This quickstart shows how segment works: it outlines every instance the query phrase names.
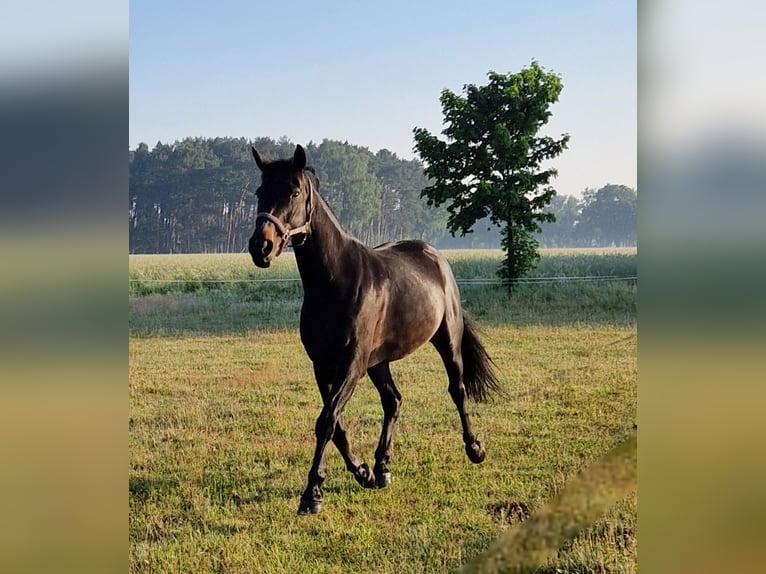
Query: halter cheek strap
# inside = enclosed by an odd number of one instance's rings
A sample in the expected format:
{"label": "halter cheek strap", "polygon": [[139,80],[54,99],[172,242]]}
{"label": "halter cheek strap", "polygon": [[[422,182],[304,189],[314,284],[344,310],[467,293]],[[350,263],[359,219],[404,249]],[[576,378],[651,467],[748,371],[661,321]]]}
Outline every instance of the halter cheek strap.
{"label": "halter cheek strap", "polygon": [[280,238],[279,253],[287,246],[291,238],[296,235],[303,234],[307,236],[310,232],[311,218],[313,212],[312,207],[312,186],[309,180],[308,199],[307,197],[306,208],[308,214],[306,222],[302,225],[292,229],[289,224],[283,222],[271,213],[263,212],[259,212],[256,216],[256,225],[260,219],[265,219],[273,224]]}

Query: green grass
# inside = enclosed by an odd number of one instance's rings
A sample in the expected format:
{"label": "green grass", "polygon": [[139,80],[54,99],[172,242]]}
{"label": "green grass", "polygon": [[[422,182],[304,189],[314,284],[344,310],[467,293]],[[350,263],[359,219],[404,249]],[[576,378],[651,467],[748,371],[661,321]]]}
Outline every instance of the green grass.
{"label": "green grass", "polygon": [[273,262],[269,269],[259,269],[254,266],[248,254],[199,254],[177,255],[129,255],[129,265],[130,295],[139,295],[175,293],[190,293],[213,290],[224,290],[246,286],[251,281],[264,280],[270,284],[279,284],[280,280],[294,281],[299,279],[293,253],[286,253]]}
{"label": "green grass", "polygon": [[[191,293],[214,290],[246,289],[250,283],[261,282],[260,287],[268,289],[276,285],[298,281],[298,275],[293,254],[288,252],[276,259],[268,269],[257,269],[246,254],[138,255],[129,256],[130,295],[178,293]],[[635,249],[543,249],[537,266],[529,278],[600,276],[635,276],[637,272],[637,255]],[[447,250],[443,252],[449,261],[458,280],[497,280],[496,271],[502,260],[502,252],[498,250]]]}
{"label": "green grass", "polygon": [[[520,518],[508,509],[541,507],[572,475],[628,435],[635,419],[636,399],[635,330],[615,327],[594,329],[531,327],[520,329],[486,328],[486,341],[510,398],[470,407],[476,429],[489,454],[483,466],[470,465],[463,452],[458,417],[446,391],[446,377],[434,350],[424,349],[393,367],[404,401],[394,443],[393,484],[386,491],[365,491],[358,487],[332,446],[329,451],[325,509],[319,517],[299,518],[296,511],[313,450],[313,422],[321,406],[308,363],[294,331],[273,332],[247,337],[156,338],[131,339],[130,502],[131,569],[136,572],[260,571],[265,572],[348,571],[369,568],[386,572],[446,571],[482,551],[507,526]],[[630,571],[635,557],[635,538],[624,540],[619,533],[635,530],[635,501],[629,501],[562,552],[560,560],[590,572],[609,564],[618,571]],[[344,414],[354,449],[370,461],[380,429],[381,409],[372,384],[363,383]]]}
{"label": "green grass", "polygon": [[[134,336],[220,334],[246,333],[253,330],[298,328],[302,291],[292,253],[280,257],[266,270],[254,268],[248,255],[153,255],[131,256],[129,261],[130,287],[129,329]],[[496,279],[495,271],[500,262],[501,252],[488,250],[446,251],[460,286],[464,307],[482,324],[550,325],[601,324],[633,325],[636,317],[636,281],[588,281],[584,282],[527,284],[515,285],[511,301],[500,285],[469,283]],[[636,277],[636,250],[545,250],[533,277],[560,277],[607,276]]]}
{"label": "green grass", "polygon": [[[483,339],[496,365],[508,397],[480,405],[468,403],[474,426],[487,451],[487,461],[473,466],[464,455],[458,416],[446,390],[446,375],[435,351],[429,345],[391,367],[404,399],[394,435],[393,484],[383,492],[362,490],[347,471],[333,445],[328,448],[324,511],[317,517],[298,517],[296,511],[313,453],[313,426],[321,404],[296,328],[300,297],[300,284],[246,284],[130,296],[129,557],[131,572],[450,572],[486,550],[498,536],[540,513],[576,475],[631,434],[636,417],[636,354],[635,285],[625,294],[611,296],[606,284],[588,284],[590,303],[580,290],[573,295],[577,303],[567,302],[566,286],[528,286],[531,294],[508,301],[491,286],[464,287],[465,302],[483,327]],[[636,572],[636,496],[630,494],[541,565],[539,572]],[[379,436],[382,413],[377,392],[365,379],[343,413],[353,450],[370,463]],[[131,257],[131,272],[166,278],[169,273],[194,275],[183,266],[204,260],[190,256],[141,267]],[[224,257],[230,277],[239,279],[239,258]],[[465,254],[465,266],[482,266]],[[221,264],[218,255],[208,265]],[[210,270],[207,279],[221,277]]]}

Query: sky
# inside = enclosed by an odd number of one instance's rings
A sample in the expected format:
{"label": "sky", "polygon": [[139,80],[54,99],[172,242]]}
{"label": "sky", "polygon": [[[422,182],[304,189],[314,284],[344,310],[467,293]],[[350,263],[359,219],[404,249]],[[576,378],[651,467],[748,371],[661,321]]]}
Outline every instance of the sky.
{"label": "sky", "polygon": [[412,131],[417,125],[439,135],[444,125],[439,96],[444,87],[460,93],[466,84],[487,84],[487,72],[518,72],[535,58],[545,69],[561,76],[564,88],[542,133],[556,137],[567,132],[571,137],[568,149],[552,163],[560,174],[553,184],[559,194],[574,195],[612,183],[637,187],[637,31],[635,3],[615,0],[522,2],[511,0],[465,2],[396,0],[375,3],[343,1],[313,2],[298,0],[287,2],[234,1],[196,2],[133,0],[129,4],[130,149],[144,141],[151,149],[157,142],[170,143],[188,137],[286,137],[294,143],[322,142],[323,138],[344,141],[376,151],[385,148],[406,159],[415,158]]}

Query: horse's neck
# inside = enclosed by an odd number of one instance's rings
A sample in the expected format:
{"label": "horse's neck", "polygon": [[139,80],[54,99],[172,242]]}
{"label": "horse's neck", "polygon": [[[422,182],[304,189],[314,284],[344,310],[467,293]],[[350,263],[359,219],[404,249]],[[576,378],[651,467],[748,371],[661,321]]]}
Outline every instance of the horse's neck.
{"label": "horse's neck", "polygon": [[342,269],[344,253],[358,242],[343,229],[322,198],[318,198],[312,216],[312,221],[310,233],[305,243],[294,248],[296,260],[305,291],[320,290],[330,286],[333,282],[344,279],[346,274]]}

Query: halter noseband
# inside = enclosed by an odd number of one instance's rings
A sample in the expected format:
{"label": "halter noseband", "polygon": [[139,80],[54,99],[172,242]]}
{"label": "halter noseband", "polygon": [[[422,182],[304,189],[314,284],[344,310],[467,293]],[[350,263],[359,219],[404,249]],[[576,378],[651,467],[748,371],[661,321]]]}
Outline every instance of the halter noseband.
{"label": "halter noseband", "polygon": [[[267,212],[259,212],[256,216],[256,227],[260,219],[265,219],[273,224],[280,238],[279,248],[277,253],[281,253],[293,236],[303,234],[307,237],[310,233],[311,217],[313,213],[312,206],[313,185],[309,176],[308,181],[308,195],[306,203],[307,218],[304,224],[295,228],[291,228],[289,224],[283,222],[278,218],[272,214]],[[305,239],[298,245],[302,245],[305,241]]]}

